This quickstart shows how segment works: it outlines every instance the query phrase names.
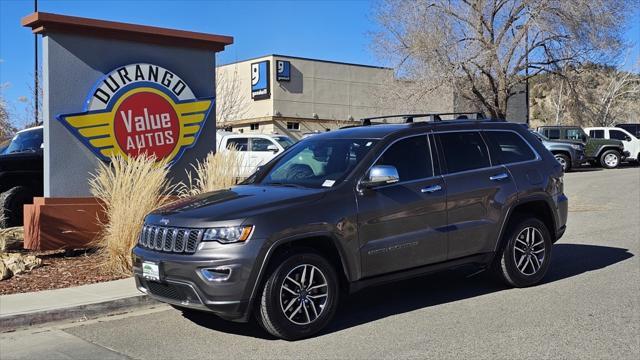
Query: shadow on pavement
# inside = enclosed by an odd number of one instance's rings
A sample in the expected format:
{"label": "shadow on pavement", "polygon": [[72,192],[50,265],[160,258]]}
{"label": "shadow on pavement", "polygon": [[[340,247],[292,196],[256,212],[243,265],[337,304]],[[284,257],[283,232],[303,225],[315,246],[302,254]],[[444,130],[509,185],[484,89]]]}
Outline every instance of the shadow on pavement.
{"label": "shadow on pavement", "polygon": [[[494,280],[490,272],[484,272],[474,276],[468,276],[475,271],[470,268],[454,270],[367,289],[343,298],[334,320],[323,333],[331,333],[391,316],[427,307],[449,303],[508,289],[508,287]],[[593,245],[560,243],[553,246],[552,262],[543,283],[549,283],[607,267],[635,256],[626,249]],[[223,332],[266,339],[274,339],[253,323],[245,324],[229,322],[212,315],[204,313],[184,313],[186,318],[201,326]]]}

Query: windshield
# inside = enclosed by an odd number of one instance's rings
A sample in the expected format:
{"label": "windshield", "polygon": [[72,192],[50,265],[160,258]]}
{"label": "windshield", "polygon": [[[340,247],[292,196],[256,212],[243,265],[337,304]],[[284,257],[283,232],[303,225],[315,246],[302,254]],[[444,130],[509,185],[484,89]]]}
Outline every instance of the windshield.
{"label": "windshield", "polygon": [[259,183],[265,185],[293,186],[314,188],[329,187],[342,181],[366,155],[377,141],[366,139],[340,139],[316,140],[310,139],[298,143],[275,164],[268,173],[263,176]]}
{"label": "windshield", "polygon": [[16,153],[17,152],[34,151],[40,149],[42,145],[43,141],[43,128],[33,130],[21,132],[15,135],[8,147],[4,150],[4,154]]}
{"label": "windshield", "polygon": [[548,141],[549,139],[545,136],[537,132],[533,131],[531,131],[532,133],[533,134],[540,140]]}
{"label": "windshield", "polygon": [[294,144],[294,140],[293,142],[289,137],[285,136],[275,136],[274,139],[285,149],[289,148],[290,146]]}

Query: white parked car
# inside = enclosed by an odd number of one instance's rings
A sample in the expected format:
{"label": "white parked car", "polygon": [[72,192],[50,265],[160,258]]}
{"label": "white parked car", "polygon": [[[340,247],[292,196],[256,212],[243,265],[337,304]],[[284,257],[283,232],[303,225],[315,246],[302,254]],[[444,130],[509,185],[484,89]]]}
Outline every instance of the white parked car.
{"label": "white parked car", "polygon": [[242,164],[241,177],[248,177],[256,171],[257,167],[265,164],[294,143],[289,137],[282,135],[248,134],[218,131],[216,138],[216,145],[217,151],[228,151],[231,147],[241,152],[243,159]]}
{"label": "white parked car", "polygon": [[625,160],[640,161],[640,139],[624,129],[616,127],[589,127],[584,129],[592,138],[620,140],[624,146],[624,151],[629,153]]}

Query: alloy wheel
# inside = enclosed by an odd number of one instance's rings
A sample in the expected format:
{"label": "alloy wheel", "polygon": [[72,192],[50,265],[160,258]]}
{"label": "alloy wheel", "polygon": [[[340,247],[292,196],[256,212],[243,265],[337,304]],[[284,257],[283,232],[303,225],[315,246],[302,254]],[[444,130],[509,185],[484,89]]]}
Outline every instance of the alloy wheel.
{"label": "alloy wheel", "polygon": [[546,251],[544,239],[540,231],[534,227],[525,227],[516,237],[513,249],[513,253],[514,261],[519,272],[524,275],[529,276],[536,274],[542,266],[545,260]]}
{"label": "alloy wheel", "polygon": [[317,319],[323,312],[327,303],[329,295],[329,289],[326,278],[322,271],[316,266],[309,264],[303,264],[297,266],[287,274],[280,288],[280,302],[281,308],[286,318],[290,321],[298,325],[308,325]]}
{"label": "alloy wheel", "polygon": [[556,160],[561,164],[563,170],[566,171],[567,167],[567,163],[564,158],[565,157],[559,156],[555,156]]}
{"label": "alloy wheel", "polygon": [[615,154],[610,153],[605,156],[604,161],[609,167],[615,167],[618,165],[619,159],[617,155]]}

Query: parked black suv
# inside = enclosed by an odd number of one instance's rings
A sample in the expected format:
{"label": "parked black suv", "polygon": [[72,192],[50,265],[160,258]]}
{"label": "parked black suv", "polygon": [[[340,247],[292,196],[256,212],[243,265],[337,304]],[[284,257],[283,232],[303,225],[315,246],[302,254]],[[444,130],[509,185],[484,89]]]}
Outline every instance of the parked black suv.
{"label": "parked black suv", "polygon": [[43,192],[43,127],[40,126],[19,131],[7,146],[0,154],[0,228],[23,225],[23,205],[32,202],[34,196],[42,196]]}
{"label": "parked black suv", "polygon": [[541,281],[549,267],[552,245],[564,234],[567,217],[567,199],[563,192],[563,170],[553,155],[522,125],[499,121],[457,120],[362,126],[315,135],[296,144],[263,167],[243,183],[230,189],[205,194],[171,204],[148,215],[133,255],[135,277],[138,288],[152,297],[180,308],[210,311],[230,320],[248,321],[253,314],[262,327],[275,336],[292,340],[310,336],[324,328],[333,316],[342,295],[368,286],[466,265],[492,270],[509,285],[517,287],[531,286]]}

